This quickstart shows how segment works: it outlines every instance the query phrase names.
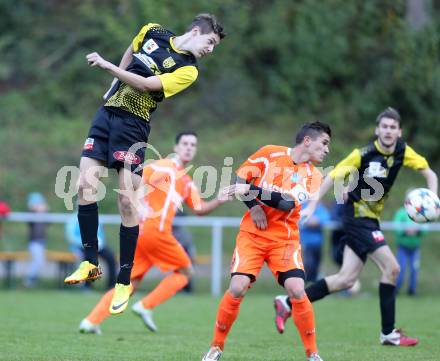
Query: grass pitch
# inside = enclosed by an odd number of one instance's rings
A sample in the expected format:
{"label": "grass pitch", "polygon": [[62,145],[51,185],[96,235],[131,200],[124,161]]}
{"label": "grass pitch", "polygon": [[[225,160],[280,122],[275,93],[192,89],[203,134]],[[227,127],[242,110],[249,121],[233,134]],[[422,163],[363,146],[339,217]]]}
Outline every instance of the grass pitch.
{"label": "grass pitch", "polygon": [[[218,300],[206,295],[179,295],[156,309],[155,319],[160,331],[155,334],[148,331],[137,317],[128,310],[122,315],[111,317],[102,324],[103,336],[79,334],[77,330],[80,321],[99,298],[99,293],[86,294],[72,291],[17,291],[3,291],[0,298],[1,316],[0,338],[1,342],[0,360],[120,360],[188,361],[199,360],[209,346]],[[332,296],[315,304],[319,348],[321,356],[326,360],[351,361],[436,361],[440,360],[440,330],[439,325],[440,303],[438,298],[399,298],[397,314],[398,326],[403,327],[412,335],[420,337],[420,345],[413,348],[383,347],[379,345],[379,312],[378,299],[374,296],[352,299]],[[300,340],[291,320],[284,335],[280,335],[274,330],[273,318],[272,295],[253,294],[251,289],[241,307],[241,311],[229,337],[222,361],[278,361],[305,360]],[[139,297],[135,295],[132,302]]]}

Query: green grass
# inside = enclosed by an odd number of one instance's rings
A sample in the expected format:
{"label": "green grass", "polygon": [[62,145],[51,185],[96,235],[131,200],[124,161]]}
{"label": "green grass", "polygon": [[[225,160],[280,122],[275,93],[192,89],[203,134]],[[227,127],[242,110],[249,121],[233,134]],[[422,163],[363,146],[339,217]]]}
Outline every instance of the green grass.
{"label": "green grass", "polygon": [[[86,294],[72,291],[17,291],[3,291],[0,298],[1,318],[0,337],[1,341],[0,360],[131,360],[180,361],[199,360],[202,354],[209,346],[218,300],[206,295],[178,296],[158,308],[154,316],[160,332],[151,334],[134,315],[128,312],[120,316],[113,316],[102,324],[103,336],[83,335],[76,332],[79,322],[101,295],[97,293]],[[439,299],[433,297],[413,298],[398,298],[398,325],[407,328],[410,334],[420,337],[420,345],[414,348],[383,347],[378,344],[379,317],[377,296],[349,299],[333,296],[315,304],[320,353],[325,360],[352,361],[392,361],[437,360],[440,353],[438,318],[440,312]],[[276,361],[305,360],[302,347],[295,329],[289,320],[287,332],[283,336],[276,333],[273,323],[272,293],[261,294],[251,289],[242,305],[240,314],[230,334],[222,361]]]}

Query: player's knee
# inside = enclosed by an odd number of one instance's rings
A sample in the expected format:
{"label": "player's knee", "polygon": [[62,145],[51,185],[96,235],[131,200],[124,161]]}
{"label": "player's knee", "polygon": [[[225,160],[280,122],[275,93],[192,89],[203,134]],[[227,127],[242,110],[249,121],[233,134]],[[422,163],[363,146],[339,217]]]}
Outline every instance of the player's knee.
{"label": "player's knee", "polygon": [[355,282],[356,282],[356,278],[351,276],[352,275],[340,274],[339,273],[338,284],[338,288],[342,290],[344,289],[348,289],[354,286]]}
{"label": "player's knee", "polygon": [[118,199],[120,212],[122,217],[130,218],[135,216],[135,212],[132,204],[129,198],[123,195],[119,195]]}
{"label": "player's knee", "polygon": [[94,194],[96,193],[96,189],[94,189],[90,182],[89,182],[85,176],[81,174],[78,180],[78,193],[79,197],[84,198],[86,194]]}
{"label": "player's knee", "polygon": [[305,291],[304,288],[296,288],[288,290],[288,294],[289,298],[293,298],[298,300],[302,299],[305,295]]}
{"label": "player's knee", "polygon": [[399,264],[395,263],[393,264],[391,264],[385,271],[385,277],[391,281],[394,282],[396,281],[400,273],[400,268]]}
{"label": "player's knee", "polygon": [[234,298],[238,298],[244,296],[248,289],[250,284],[250,279],[246,280],[246,278],[241,278],[243,279],[236,280],[232,279],[230,284],[229,291]]}

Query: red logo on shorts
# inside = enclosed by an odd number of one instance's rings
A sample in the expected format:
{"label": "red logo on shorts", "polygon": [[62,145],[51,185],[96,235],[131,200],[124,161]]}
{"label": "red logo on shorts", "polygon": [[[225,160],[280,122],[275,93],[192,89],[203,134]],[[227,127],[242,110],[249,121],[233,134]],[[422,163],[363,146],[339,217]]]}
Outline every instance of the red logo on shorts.
{"label": "red logo on shorts", "polygon": [[118,160],[124,162],[126,162],[130,164],[140,164],[141,160],[140,157],[133,153],[125,151],[117,151],[113,153],[113,157]]}
{"label": "red logo on shorts", "polygon": [[380,230],[376,230],[378,231],[373,231],[372,234],[375,241],[375,242],[379,242],[384,241],[385,238],[383,234]]}
{"label": "red logo on shorts", "polygon": [[86,150],[93,150],[94,143],[94,139],[92,138],[87,138],[84,145],[83,149]]}

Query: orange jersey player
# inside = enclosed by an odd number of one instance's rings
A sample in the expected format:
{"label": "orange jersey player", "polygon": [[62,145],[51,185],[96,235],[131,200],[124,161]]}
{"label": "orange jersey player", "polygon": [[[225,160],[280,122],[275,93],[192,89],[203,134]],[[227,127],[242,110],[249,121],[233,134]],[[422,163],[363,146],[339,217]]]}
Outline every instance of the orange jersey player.
{"label": "orange jersey player", "polygon": [[315,326],[313,308],[304,291],[304,270],[301,257],[298,226],[301,204],[309,198],[310,194],[318,192],[322,176],[311,162],[320,163],[328,153],[331,134],[329,126],[319,122],[305,124],[298,133],[295,146],[291,148],[280,146],[266,146],[260,149],[245,161],[237,171],[238,182],[225,190],[225,195],[238,194],[249,208],[242,220],[237,238],[231,266],[231,279],[229,288],[225,293],[219,305],[211,347],[207,354],[203,357],[203,361],[218,361],[222,354],[226,338],[239,312],[240,304],[251,283],[255,281],[262,267],[266,263],[281,286],[285,288],[295,306],[292,313],[294,322],[302,339],[308,360],[313,361],[320,361],[315,340]]}
{"label": "orange jersey player", "polygon": [[[145,167],[143,173],[143,180],[147,187],[148,191],[145,197],[145,211],[140,215],[142,219],[139,236],[134,258],[134,264],[131,276],[131,282],[135,289],[146,273],[154,266],[158,267],[162,272],[172,272],[162,280],[156,288],[141,300],[132,306],[133,311],[140,316],[147,327],[152,331],[158,330],[152,318],[152,309],[167,300],[188,284],[193,272],[190,258],[172,234],[172,223],[178,208],[184,202],[198,215],[204,215],[215,209],[225,201],[219,198],[205,203],[201,198],[198,190],[193,183],[191,178],[185,171],[184,166],[194,158],[197,148],[197,137],[195,132],[184,132],[177,135],[174,150],[177,157],[170,159],[162,159],[154,162]],[[100,324],[111,314],[109,308],[121,306],[111,304],[114,288],[106,293],[88,316],[80,323],[80,332],[89,333],[101,333]]]}

